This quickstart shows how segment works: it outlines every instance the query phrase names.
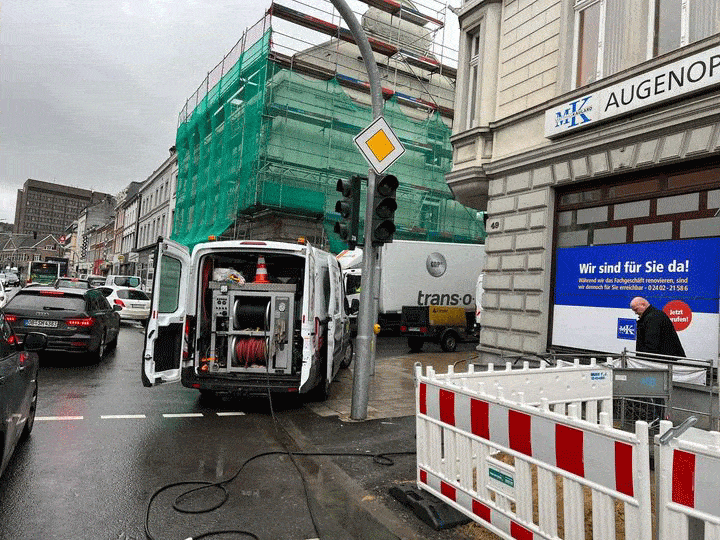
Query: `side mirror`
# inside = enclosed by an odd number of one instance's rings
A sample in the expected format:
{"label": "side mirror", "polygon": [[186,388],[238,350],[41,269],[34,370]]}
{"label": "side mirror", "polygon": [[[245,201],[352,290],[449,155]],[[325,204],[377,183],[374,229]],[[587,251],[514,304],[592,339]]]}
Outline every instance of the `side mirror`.
{"label": "side mirror", "polygon": [[350,311],[351,314],[358,313],[359,311],[359,306],[360,304],[359,299],[355,298],[356,299],[353,299],[351,304]]}
{"label": "side mirror", "polygon": [[45,349],[47,345],[47,335],[42,333],[36,332],[29,332],[25,337],[23,344],[24,350],[29,351],[40,351]]}

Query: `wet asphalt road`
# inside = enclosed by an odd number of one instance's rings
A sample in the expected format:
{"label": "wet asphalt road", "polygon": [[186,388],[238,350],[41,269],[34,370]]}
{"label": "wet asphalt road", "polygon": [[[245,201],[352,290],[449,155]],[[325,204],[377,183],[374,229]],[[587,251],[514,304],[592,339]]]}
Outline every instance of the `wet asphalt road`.
{"label": "wet asphalt road", "polygon": [[[87,365],[73,357],[53,355],[41,356],[37,418],[30,441],[19,447],[0,482],[0,540],[77,539],[137,540],[146,538],[144,530],[147,503],[159,487],[178,482],[200,480],[213,483],[236,474],[245,460],[259,453],[284,450],[281,441],[292,444],[280,424],[312,421],[312,414],[297,400],[274,400],[272,411],[266,399],[208,402],[199,399],[199,392],[174,384],[145,389],[140,382],[140,359],[144,335],[140,325],[123,324],[117,349],[110,352],[98,365]],[[226,489],[232,503],[205,514],[178,513],[171,508],[176,497],[190,486],[179,486],[160,493],[150,506],[149,529],[153,539],[185,539],[211,530],[228,529],[251,531],[262,539],[307,539],[317,537],[308,509],[304,486],[288,456],[269,456],[252,461]],[[222,494],[217,489],[200,492],[181,504],[185,511],[205,508],[218,501]],[[408,352],[404,340],[399,338],[380,338],[377,358]],[[239,534],[214,538],[251,538]]]}
{"label": "wet asphalt road", "polygon": [[[29,442],[19,448],[0,482],[0,540],[63,539],[143,539],[146,503],[157,488],[169,483],[198,479],[216,481],[231,476],[246,458],[258,453],[281,448],[266,403],[249,401],[203,405],[197,392],[175,384],[146,389],[140,382],[141,327],[123,325],[117,350],[109,353],[98,365],[86,365],[71,357],[41,357],[37,419]],[[228,487],[234,503],[206,515],[177,514],[168,507],[183,487],[160,494],[152,508],[150,530],[157,538],[184,539],[198,532],[228,527],[253,530],[265,538],[313,538],[313,524],[299,512],[299,519],[277,520],[277,506],[290,508],[304,504],[303,489],[286,457],[260,459],[249,465],[243,478]],[[281,472],[289,482],[267,482]],[[200,497],[203,501],[212,500],[218,494],[204,492]],[[190,501],[187,509],[197,508],[198,498]]]}

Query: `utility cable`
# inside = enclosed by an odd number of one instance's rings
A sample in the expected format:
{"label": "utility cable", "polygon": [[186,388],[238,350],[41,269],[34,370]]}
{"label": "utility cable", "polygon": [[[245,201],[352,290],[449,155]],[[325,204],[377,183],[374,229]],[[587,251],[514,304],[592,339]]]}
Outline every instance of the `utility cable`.
{"label": "utility cable", "polygon": [[[296,468],[300,471],[299,467],[293,458],[298,456],[311,457],[372,457],[374,463],[384,466],[393,466],[396,462],[389,456],[397,456],[414,455],[416,451],[384,452],[373,454],[358,452],[293,452],[285,450],[277,450],[257,454],[245,460],[236,472],[228,478],[219,482],[199,481],[181,481],[165,485],[155,491],[148,500],[145,519],[145,534],[148,540],[159,540],[150,531],[150,512],[153,501],[162,493],[172,488],[180,486],[197,486],[182,493],[175,498],[172,506],[175,511],[182,514],[195,514],[208,513],[221,507],[228,501],[229,497],[226,486],[235,480],[249,463],[264,457],[286,455],[292,460]],[[224,494],[219,502],[202,509],[190,509],[182,506],[183,501],[187,500],[190,495],[213,487],[217,488]],[[189,537],[185,540],[197,540],[223,534],[241,534],[253,539],[260,540],[257,535],[249,531],[234,529],[232,530],[212,531],[206,532],[201,535]],[[310,510],[311,519],[317,533],[319,534],[314,516]],[[309,492],[303,476],[303,483],[306,496],[309,501]]]}

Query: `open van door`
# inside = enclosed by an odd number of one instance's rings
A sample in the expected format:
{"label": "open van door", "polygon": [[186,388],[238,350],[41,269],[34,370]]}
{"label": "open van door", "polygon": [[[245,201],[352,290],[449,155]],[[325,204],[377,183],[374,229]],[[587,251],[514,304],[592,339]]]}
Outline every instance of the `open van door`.
{"label": "open van door", "polygon": [[147,387],[166,382],[178,382],[181,377],[181,361],[183,345],[183,329],[187,297],[189,293],[190,255],[188,248],[174,241],[160,238],[156,249],[155,258],[154,283],[151,302],[151,315],[147,326],[143,356],[143,366],[141,374],[143,385]]}
{"label": "open van door", "polygon": [[328,330],[328,353],[327,380],[331,381],[339,369],[343,360],[345,343],[344,334],[346,327],[345,320],[347,316],[344,309],[344,303],[342,277],[341,270],[338,263],[333,257],[329,256],[328,259],[330,286],[330,298],[328,304],[329,313]]}

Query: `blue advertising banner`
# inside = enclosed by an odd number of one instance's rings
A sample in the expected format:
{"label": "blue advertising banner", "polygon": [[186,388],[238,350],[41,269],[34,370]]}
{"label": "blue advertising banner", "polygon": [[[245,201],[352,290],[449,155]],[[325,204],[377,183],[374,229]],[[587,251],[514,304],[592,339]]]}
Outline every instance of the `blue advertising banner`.
{"label": "blue advertising banner", "polygon": [[720,237],[630,244],[560,248],[556,250],[556,261],[554,303],[553,344],[604,351],[619,351],[625,348],[634,349],[636,316],[628,307],[634,297],[644,297],[654,306],[665,311],[673,322],[689,357],[717,359],[718,353],[718,325],[720,278]]}

